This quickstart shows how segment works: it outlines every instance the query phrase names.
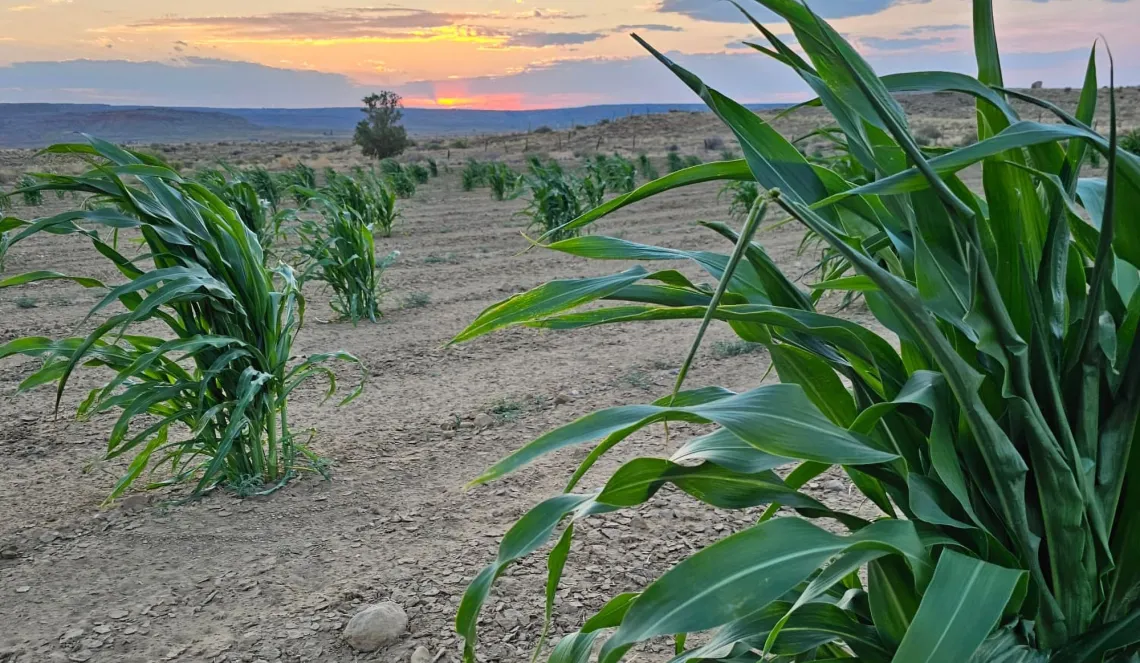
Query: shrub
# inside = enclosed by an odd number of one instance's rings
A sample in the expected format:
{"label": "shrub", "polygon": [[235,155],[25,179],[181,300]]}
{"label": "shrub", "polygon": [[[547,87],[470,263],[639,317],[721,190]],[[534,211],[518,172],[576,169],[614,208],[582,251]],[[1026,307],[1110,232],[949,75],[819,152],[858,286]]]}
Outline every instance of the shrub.
{"label": "shrub", "polygon": [[[376,259],[373,226],[351,207],[343,205],[336,199],[318,195],[313,200],[319,206],[322,216],[321,220],[305,219],[298,230],[301,241],[300,251],[305,260],[302,280],[317,280],[326,283],[335,294],[331,306],[336,312],[355,323],[366,318],[375,323],[380,316],[379,304],[382,271],[399,255],[395,252],[382,262]],[[342,182],[355,180],[343,177]]]}
{"label": "shrub", "polygon": [[[548,248],[575,255],[624,260],[692,259],[719,282],[714,290],[638,267],[610,275],[549,283],[486,309],[455,342],[514,325],[567,329],[636,320],[702,320],[672,392],[652,404],[609,408],[546,434],[476,477],[477,484],[499,478],[554,450],[602,439],[575,472],[565,491],[531,510],[505,536],[496,560],[468,587],[455,622],[473,661],[478,615],[495,579],[515,561],[547,544],[568,520],[549,556],[547,606],[552,606],[578,520],[643,504],[667,484],[718,509],[769,506],[757,524],[696,552],[639,592],[621,594],[557,646],[561,660],[585,661],[604,628],[615,628],[597,655],[600,663],[615,663],[642,640],[672,635],[681,661],[876,661],[1129,663],[1140,653],[1140,455],[1134,447],[1140,410],[1140,300],[1138,296],[1140,160],[1088,128],[1096,112],[1097,82],[1094,54],[1076,115],[1002,86],[990,2],[973,3],[980,78],[934,72],[880,79],[841,36],[797,1],[759,0],[789,24],[807,60],[769,31],[770,48],[819,90],[828,89],[821,102],[838,120],[851,152],[877,179],[857,188],[814,167],[772,127],[651,48],[651,52],[707,102],[750,150],[750,164],[698,166],[691,181],[754,179],[765,194],[738,232],[717,223],[703,224],[735,245],[730,256],[641,245],[608,236],[573,237]],[[752,239],[768,206],[776,206],[815,233],[850,264],[852,272],[813,289],[863,292],[875,321],[866,325],[822,313]],[[737,393],[717,388],[681,389],[710,321],[726,321],[741,339],[766,345],[780,382]],[[915,89],[971,93],[977,100],[981,141],[927,160],[892,93]],[[716,425],[711,433],[689,440],[670,458],[634,458],[593,491],[578,486],[599,458],[637,430],[669,419]],[[799,489],[833,466],[880,512],[870,520],[822,503]],[[1060,124],[1021,121],[1007,99],[1012,96],[1060,118]],[[1086,149],[1106,155],[1106,178],[1079,177]],[[956,173],[978,163],[986,197],[965,185]],[[609,205],[562,229],[574,232],[624,205]],[[712,629],[720,630],[693,647],[686,635]],[[808,522],[813,517],[832,521],[827,529]],[[683,185],[662,181],[655,192]]]}
{"label": "shrub", "polygon": [[[20,383],[21,391],[43,384],[56,384],[56,406],[77,366],[109,368],[113,376],[104,386],[92,390],[79,406],[79,416],[86,417],[116,409],[121,411],[108,439],[106,457],[135,456],[124,476],[116,483],[108,499],[119,496],[147,471],[167,470],[168,476],[145,479],[148,488],[193,480],[196,495],[219,485],[246,493],[275,491],[299,470],[324,471],[322,462],[295,437],[287,418],[288,395],[301,383],[316,375],[332,375],[323,364],[335,358],[359,364],[353,356],[339,351],[313,355],[299,363],[291,363],[292,346],[302,322],[304,302],[292,270],[284,264],[273,270],[264,267],[260,243],[235,212],[203,185],[183,179],[157,159],[92,139],[90,144],[52,146],[47,152],[84,154],[96,166],[79,177],[57,175],[36,185],[42,190],[74,191],[90,195],[87,205],[67,215],[15,224],[27,231],[85,237],[130,280],[111,288],[92,278],[35,272],[5,280],[0,288],[64,277],[86,287],[108,290],[87,316],[105,313],[110,304],[122,305],[86,336],[65,339],[25,338],[0,346],[0,358],[20,354],[43,359],[43,366]],[[99,237],[99,229],[137,228],[147,252],[132,260]],[[146,336],[134,331],[142,323],[166,328],[168,337]],[[363,382],[343,402],[357,396]]]}
{"label": "shrub", "polygon": [[548,134],[553,133],[553,129],[549,126],[545,125],[542,125],[534,129],[533,134]]}
{"label": "shrub", "polygon": [[466,149],[470,146],[466,139],[454,139],[449,145],[450,149]]}

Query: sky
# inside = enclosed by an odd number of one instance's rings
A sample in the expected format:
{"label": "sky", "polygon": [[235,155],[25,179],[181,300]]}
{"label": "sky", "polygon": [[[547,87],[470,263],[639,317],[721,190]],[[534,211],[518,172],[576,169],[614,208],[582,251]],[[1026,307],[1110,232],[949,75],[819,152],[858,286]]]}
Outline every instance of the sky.
{"label": "sky", "polygon": [[[398,90],[410,107],[529,109],[613,103],[687,103],[699,100],[628,36],[635,32],[727,94],[743,102],[788,102],[809,97],[798,77],[741,43],[763,37],[725,0],[398,0],[393,3],[327,0],[0,0],[0,102],[62,102],[225,107],[310,107],[355,106],[365,94],[382,89]],[[1007,84],[1026,87],[1039,79],[1049,87],[1079,86],[1092,42],[1101,35],[1112,48],[1118,66],[1117,83],[1140,85],[1140,0],[993,0]],[[951,70],[973,73],[970,0],[813,0],[809,5],[837,28],[882,73],[921,70]],[[790,38],[790,29],[753,0],[740,1],[772,30]]]}

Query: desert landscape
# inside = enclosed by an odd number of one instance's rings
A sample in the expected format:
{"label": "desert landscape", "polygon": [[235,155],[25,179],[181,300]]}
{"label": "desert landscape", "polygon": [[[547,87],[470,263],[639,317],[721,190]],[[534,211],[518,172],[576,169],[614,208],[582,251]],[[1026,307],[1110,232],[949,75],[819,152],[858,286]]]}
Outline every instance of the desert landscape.
{"label": "desert landscape", "polygon": [[[114,414],[101,413],[79,422],[72,416],[87,390],[103,383],[98,370],[78,371],[55,412],[50,386],[14,395],[39,362],[14,356],[0,361],[0,611],[0,662],[220,661],[266,662],[461,661],[463,643],[453,624],[464,588],[495,555],[501,535],[533,505],[560,491],[587,448],[563,450],[501,480],[465,489],[485,468],[543,433],[601,408],[652,401],[669,393],[696,330],[698,321],[616,325],[569,331],[513,329],[454,346],[447,343],[491,304],[549,281],[612,274],[630,263],[593,261],[529,246],[523,196],[497,202],[484,187],[465,192],[460,175],[469,159],[507,163],[522,172],[528,155],[542,154],[572,169],[596,154],[646,155],[663,173],[670,151],[711,162],[739,149],[727,128],[711,113],[676,112],[628,117],[572,129],[483,136],[480,141],[417,134],[402,162],[435,161],[442,172],[399,203],[401,215],[390,237],[377,237],[376,254],[400,253],[382,275],[381,320],[355,323],[339,319],[322,284],[306,283],[307,318],[292,351],[298,359],[337,348],[350,351],[368,368],[364,393],[343,408],[321,400],[324,384],[309,382],[293,395],[292,425],[312,434],[310,447],[330,463],[331,479],[306,474],[272,495],[241,498],[222,488],[188,501],[188,486],[130,493],[104,504],[130,459],[101,459]],[[693,552],[754,524],[764,509],[713,510],[668,486],[646,505],[581,521],[561,583],[549,643],[575,629],[614,595],[640,589]],[[597,224],[593,232],[666,248],[730,252],[733,245],[695,222],[722,221],[737,226],[719,182],[676,190],[632,206]],[[547,568],[542,554],[515,564],[497,584],[481,616],[478,661],[526,661],[541,638]],[[342,172],[370,164],[347,140],[134,144],[185,173],[224,163],[283,171],[301,163]],[[91,329],[102,320],[84,317],[102,293],[59,280],[0,290],[0,345],[25,336],[62,337]],[[777,381],[766,350],[740,341],[726,325],[713,324],[685,387],[716,385],[741,391]],[[12,247],[2,277],[39,269],[115,281],[121,278],[81,237],[40,235]],[[970,96],[942,93],[900,96],[913,132],[933,148],[966,146],[974,137],[975,105]],[[803,287],[818,280],[819,247],[802,245],[803,227],[773,210],[754,240]],[[630,457],[669,454],[710,426],[684,422],[639,431],[587,475],[582,487],[596,488]],[[409,618],[405,637],[375,653],[355,652],[341,637],[346,624],[362,607],[384,601],[401,605]],[[802,492],[833,508],[870,518],[877,512],[837,466],[808,483]],[[0,185],[11,189],[24,171],[79,173],[75,158],[13,148],[0,151]],[[785,116],[761,112],[784,136],[798,139],[832,122],[822,110],[806,108]],[[861,300],[828,294],[817,308],[886,333]],[[13,198],[12,217],[39,218],[70,209],[74,202],[49,195],[34,209]],[[1121,130],[1140,125],[1140,87],[1117,90]],[[635,649],[630,660],[667,660],[674,644],[659,639]],[[1080,90],[1033,90],[1069,111],[1076,107]],[[696,264],[661,262],[698,283],[707,279]],[[815,136],[798,143],[806,154],[829,152],[827,141]],[[1054,121],[1035,107],[1016,105],[1024,118]],[[1109,117],[1105,90],[1096,121],[1103,132]],[[982,188],[974,167],[962,177],[968,186]],[[287,225],[282,253],[297,244]],[[1104,174],[1103,164],[1084,171],[1089,177]]]}

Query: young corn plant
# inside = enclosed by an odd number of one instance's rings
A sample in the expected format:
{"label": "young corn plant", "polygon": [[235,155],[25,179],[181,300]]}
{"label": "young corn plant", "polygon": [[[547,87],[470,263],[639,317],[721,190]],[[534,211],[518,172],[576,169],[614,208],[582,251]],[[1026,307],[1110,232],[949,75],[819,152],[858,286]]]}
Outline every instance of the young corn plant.
{"label": "young corn plant", "polygon": [[272,214],[276,214],[279,209],[282,197],[282,191],[279,179],[263,167],[257,166],[237,171],[235,179],[248,183],[256,192],[259,197],[267,203]]}
{"label": "young corn plant", "polygon": [[400,216],[396,193],[385,181],[381,181],[373,172],[357,169],[352,177],[335,173],[328,174],[326,186],[319,191],[326,200],[317,202],[323,211],[327,210],[329,201],[334,202],[335,206],[347,211],[357,218],[361,224],[369,228],[371,232],[378,232],[389,238],[394,226]]}
{"label": "young corn plant", "polygon": [[[616,210],[670,189],[713,180],[754,181],[762,193],[739,232],[717,223],[703,224],[733,246],[724,254],[650,246],[598,235],[555,240],[548,249],[599,260],[692,260],[718,283],[714,289],[696,285],[677,273],[636,266],[608,276],[553,282],[490,307],[454,340],[458,343],[515,324],[557,330],[636,321],[691,319],[700,323],[671,393],[650,404],[609,408],[548,433],[486,470],[473,483],[490,482],[558,449],[599,441],[560,494],[538,505],[506,533],[495,561],[472,582],[460,604],[455,623],[474,661],[479,612],[496,578],[559,534],[549,558],[547,624],[578,520],[646,503],[666,484],[716,508],[768,507],[757,524],[693,554],[640,591],[619,595],[556,646],[551,660],[585,663],[598,643],[597,661],[615,663],[644,640],[672,637],[680,661],[846,661],[870,663],[1133,663],[1140,655],[1140,450],[1134,449],[1140,400],[1140,158],[1118,148],[1115,128],[1106,137],[1091,129],[1099,90],[1094,51],[1075,113],[1004,87],[990,1],[973,1],[978,77],[938,71],[878,76],[842,36],[797,0],[757,0],[789,25],[804,55],[752,18],[771,45],[762,50],[800,75],[833,117],[870,181],[856,185],[824,165],[811,163],[769,124],[649,46],[640,42],[715,112],[740,142],[744,159],[694,167],[657,180],[549,232],[547,239],[565,237]],[[861,292],[878,324],[870,327],[816,310],[813,297],[787,278],[753,237],[768,209],[777,208],[815,233],[850,264],[850,272],[813,288]],[[708,324],[726,322],[742,340],[765,344],[780,382],[737,393],[722,388],[682,389]],[[979,141],[966,147],[921,149],[894,92],[965,93],[977,101]],[[688,441],[669,458],[638,458],[623,465],[596,491],[578,487],[599,458],[640,428],[675,420],[715,425],[713,432]],[[879,514],[866,519],[823,504],[799,489],[832,466],[841,469]],[[1055,124],[1021,120],[1009,98],[1032,104],[1056,118]],[[1106,176],[1080,176],[1089,152],[1104,156]],[[957,174],[980,166],[982,187],[969,188]],[[1111,127],[1116,127],[1115,97],[1109,73]],[[712,632],[693,647],[686,634]]]}
{"label": "young corn plant", "polygon": [[36,186],[38,182],[37,178],[29,174],[23,174],[18,180],[17,184],[23,205],[26,207],[40,207],[43,203],[43,195],[41,190]]}
{"label": "young corn plant", "polygon": [[333,310],[355,323],[365,319],[376,322],[381,315],[379,307],[382,273],[398,254],[394,253],[384,260],[378,262],[375,252],[373,225],[365,222],[365,216],[334,198],[318,194],[311,199],[320,209],[322,216],[320,220],[304,219],[298,229],[301,242],[300,252],[305,260],[301,281],[314,280],[323,281],[332,290],[334,297],[331,303]]}
{"label": "young corn plant", "polygon": [[293,210],[276,210],[273,205],[260,194],[254,185],[241,179],[233,179],[229,176],[235,175],[240,178],[244,171],[233,170],[206,169],[197,175],[197,182],[207,188],[216,196],[237,213],[242,222],[257,235],[259,243],[263,250],[263,256],[267,259],[274,243],[281,236],[283,222],[292,216]]}
{"label": "young corn plant", "polygon": [[489,166],[473,158],[469,158],[461,174],[461,184],[464,191],[471,191],[488,185],[488,178]]}
{"label": "young corn plant", "polygon": [[517,194],[523,178],[507,164],[499,162],[485,164],[485,177],[491,192],[492,198],[498,201],[514,198]]}
{"label": "young corn plant", "polygon": [[726,183],[718,194],[718,199],[725,196],[729,198],[729,216],[736,221],[743,221],[755,205],[760,196],[759,188],[752,180]]}
{"label": "young corn plant", "polygon": [[650,181],[658,179],[660,175],[647,154],[642,153],[638,155],[637,164],[637,169],[640,176],[645,180]]}
{"label": "young corn plant", "polygon": [[426,184],[431,176],[428,167],[420,163],[415,163],[407,165],[406,169],[408,174],[416,184]]}
{"label": "young corn plant", "polygon": [[552,237],[565,238],[577,236],[578,230],[562,230],[587,209],[580,191],[581,182],[576,182],[574,177],[567,175],[556,161],[543,162],[536,157],[529,160],[529,174],[524,177],[525,186],[530,196],[527,207],[520,213],[531,219],[528,228],[537,230]]}
{"label": "young corn plant", "polygon": [[673,173],[681,170],[686,167],[684,158],[677,151],[669,151],[666,155],[666,163],[668,172]]}
{"label": "young corn plant", "polygon": [[[120,412],[107,441],[106,458],[133,458],[107,499],[119,496],[141,478],[148,488],[193,481],[195,495],[221,485],[245,494],[271,492],[302,470],[325,471],[323,462],[297,437],[288,419],[289,395],[309,378],[334,375],[326,363],[336,359],[360,366],[354,356],[343,352],[317,353],[298,363],[291,360],[293,343],[303,323],[304,301],[291,267],[265,268],[259,240],[231,207],[204,185],[184,178],[154,157],[129,151],[93,138],[87,143],[47,147],[47,153],[80,155],[93,166],[84,175],[41,177],[35,187],[41,191],[66,191],[89,195],[82,208],[31,221],[8,218],[0,222],[0,232],[12,232],[13,245],[40,232],[86,239],[128,279],[120,285],[107,285],[94,278],[38,270],[0,280],[0,289],[59,279],[107,291],[86,316],[97,325],[87,336],[58,339],[35,337],[16,339],[0,346],[0,358],[23,354],[44,362],[20,383],[19,392],[49,384],[55,385],[57,409],[74,371],[81,366],[109,369],[109,381],[89,392],[77,409],[81,419],[116,409]],[[147,250],[133,258],[121,253],[99,233],[104,230],[138,232]],[[134,330],[143,322],[167,333],[153,337]],[[348,403],[360,392],[365,374],[361,365],[361,381],[341,403]]]}
{"label": "young corn plant", "polygon": [[291,169],[281,173],[281,181],[286,191],[291,192],[298,207],[305,205],[308,201],[307,193],[317,189],[317,179],[316,172],[312,167],[300,162]]}
{"label": "young corn plant", "polygon": [[12,241],[12,233],[5,231],[0,233],[0,273],[5,272],[5,266],[8,250]]}

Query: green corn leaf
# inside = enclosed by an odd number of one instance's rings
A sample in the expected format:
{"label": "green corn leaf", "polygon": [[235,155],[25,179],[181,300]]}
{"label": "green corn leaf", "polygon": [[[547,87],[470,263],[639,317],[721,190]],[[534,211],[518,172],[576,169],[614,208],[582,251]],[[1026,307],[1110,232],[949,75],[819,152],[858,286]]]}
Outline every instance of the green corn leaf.
{"label": "green corn leaf", "polygon": [[990,634],[1025,572],[1000,567],[946,549],[941,555],[933,578],[923,597],[918,610],[892,660],[896,663],[957,663],[968,660]]}

